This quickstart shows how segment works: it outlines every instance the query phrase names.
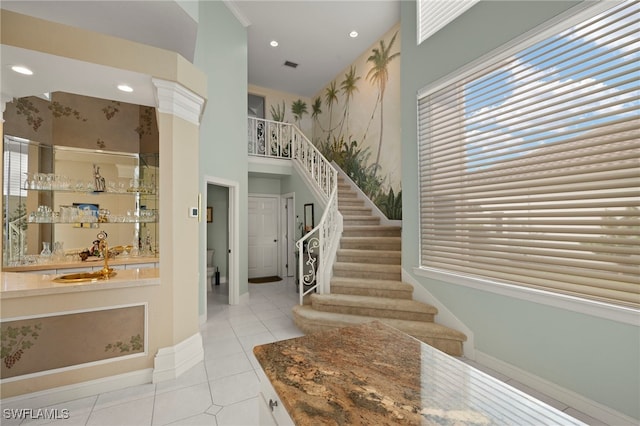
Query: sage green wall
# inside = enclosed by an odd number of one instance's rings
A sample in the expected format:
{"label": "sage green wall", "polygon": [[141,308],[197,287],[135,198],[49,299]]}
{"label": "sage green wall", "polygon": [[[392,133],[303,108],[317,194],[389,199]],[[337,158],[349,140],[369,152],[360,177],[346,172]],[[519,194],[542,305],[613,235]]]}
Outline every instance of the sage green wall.
{"label": "sage green wall", "polygon": [[[476,349],[484,353],[636,419],[640,419],[640,333],[638,327],[535,303],[415,276],[416,280],[442,302],[474,332]],[[401,73],[402,89],[401,103],[403,144],[402,148],[403,218],[402,264],[407,273],[419,265],[419,206],[418,191],[416,93],[425,86],[441,78],[578,3],[563,1],[538,1],[480,2],[448,26],[420,45],[416,45],[416,17],[415,2],[403,1],[401,5],[402,39]]]}
{"label": "sage green wall", "polygon": [[283,177],[281,181],[281,194],[295,193],[295,199],[296,231],[296,238],[300,238],[302,237],[300,225],[301,225],[304,219],[304,204],[313,203],[314,205],[314,211],[315,225],[318,225],[320,219],[324,211],[324,206],[311,190],[307,187],[306,183],[298,174],[294,168],[292,175]]}
{"label": "sage green wall", "polygon": [[[247,262],[247,184],[248,174],[247,151],[247,37],[246,30],[227,8],[223,2],[211,1],[199,1],[199,22],[194,64],[208,76],[207,101],[200,125],[200,165],[192,165],[200,169],[200,193],[205,194],[204,175],[235,182],[239,185],[239,245],[237,252],[239,263],[239,290],[241,296],[248,291]],[[205,312],[206,297],[205,276],[200,277],[200,315]],[[202,263],[205,258],[205,238],[201,238],[199,252]],[[206,235],[206,221],[201,222],[201,235]]]}
{"label": "sage green wall", "polygon": [[248,183],[248,193],[253,195],[268,194],[274,194],[281,195],[281,184],[280,177],[261,177],[249,176]]}

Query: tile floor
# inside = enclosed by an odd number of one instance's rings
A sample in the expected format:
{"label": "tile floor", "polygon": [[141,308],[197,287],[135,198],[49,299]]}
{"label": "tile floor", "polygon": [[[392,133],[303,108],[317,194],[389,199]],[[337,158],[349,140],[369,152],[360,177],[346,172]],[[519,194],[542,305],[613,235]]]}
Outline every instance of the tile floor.
{"label": "tile floor", "polygon": [[[49,421],[41,420],[17,421],[0,418],[0,424],[10,426],[20,424],[37,425],[46,424],[99,426],[154,425],[205,425],[224,426],[229,425],[252,426],[258,424],[258,378],[256,370],[261,368],[252,353],[252,348],[256,345],[303,335],[291,319],[291,309],[298,301],[293,282],[287,279],[277,283],[250,285],[249,300],[241,305],[229,306],[226,285],[215,286],[208,296],[208,320],[201,328],[205,354],[204,360],[177,379],[156,384],[147,384],[88,397],[51,406],[40,400],[25,400],[12,404],[3,404],[2,409],[13,408],[30,408],[67,409],[70,415],[70,419]],[[506,377],[467,360],[472,365],[591,425],[604,424]]]}

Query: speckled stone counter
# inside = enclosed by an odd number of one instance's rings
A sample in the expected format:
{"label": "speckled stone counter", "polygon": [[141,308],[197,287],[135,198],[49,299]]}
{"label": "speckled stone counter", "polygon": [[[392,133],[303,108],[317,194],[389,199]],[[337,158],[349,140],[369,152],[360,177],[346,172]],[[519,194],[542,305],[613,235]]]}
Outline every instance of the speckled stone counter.
{"label": "speckled stone counter", "polygon": [[575,419],[505,384],[470,366],[380,322],[374,322],[364,325],[343,328],[254,347],[254,352],[265,373],[294,423],[300,425],[470,425],[583,424]]}

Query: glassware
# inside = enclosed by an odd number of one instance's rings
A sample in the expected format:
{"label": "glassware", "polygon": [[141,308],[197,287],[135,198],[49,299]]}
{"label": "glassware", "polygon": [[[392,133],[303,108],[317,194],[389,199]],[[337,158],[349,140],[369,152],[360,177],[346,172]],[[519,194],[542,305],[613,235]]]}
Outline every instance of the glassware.
{"label": "glassware", "polygon": [[42,243],[43,247],[42,251],[40,253],[40,257],[39,261],[42,263],[46,263],[50,261],[51,259],[52,253],[50,247],[50,242],[44,242]]}
{"label": "glassware", "polygon": [[52,255],[52,259],[57,262],[61,262],[65,260],[65,255],[63,247],[64,243],[60,241],[56,241],[55,243],[54,241],[54,249]]}

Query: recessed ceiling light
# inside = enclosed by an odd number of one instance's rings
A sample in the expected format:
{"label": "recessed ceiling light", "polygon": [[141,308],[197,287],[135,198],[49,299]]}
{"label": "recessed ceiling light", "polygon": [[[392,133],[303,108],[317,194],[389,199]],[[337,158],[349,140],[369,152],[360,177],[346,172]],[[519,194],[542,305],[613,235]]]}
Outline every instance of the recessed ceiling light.
{"label": "recessed ceiling light", "polygon": [[28,68],[23,66],[19,66],[15,65],[17,66],[12,66],[11,70],[12,69],[15,72],[25,75],[31,75],[34,73]]}
{"label": "recessed ceiling light", "polygon": [[356,38],[358,36],[358,32],[354,30],[349,33],[349,36],[352,38]]}
{"label": "recessed ceiling light", "polygon": [[133,92],[133,88],[130,87],[130,86],[123,84],[117,86],[118,89],[124,92]]}
{"label": "recessed ceiling light", "polygon": [[273,47],[277,47],[279,44],[276,40],[272,40],[270,43],[271,46]]}

